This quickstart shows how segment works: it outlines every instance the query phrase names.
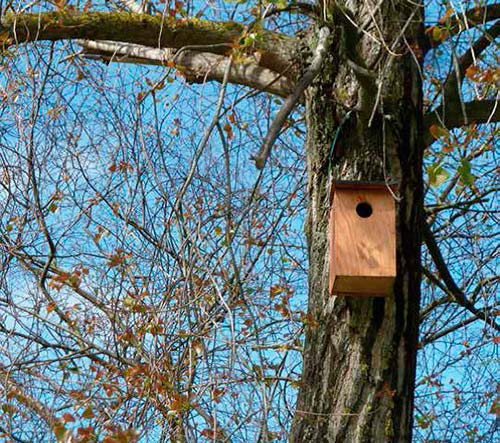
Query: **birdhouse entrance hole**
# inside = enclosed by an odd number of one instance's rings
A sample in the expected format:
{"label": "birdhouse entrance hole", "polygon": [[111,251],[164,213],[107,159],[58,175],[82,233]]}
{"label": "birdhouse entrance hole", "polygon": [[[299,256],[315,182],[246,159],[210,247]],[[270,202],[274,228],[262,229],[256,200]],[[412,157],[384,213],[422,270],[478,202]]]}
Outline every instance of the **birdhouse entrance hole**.
{"label": "birdhouse entrance hole", "polygon": [[356,212],[360,218],[367,218],[371,216],[373,212],[372,206],[367,202],[360,202],[356,207]]}

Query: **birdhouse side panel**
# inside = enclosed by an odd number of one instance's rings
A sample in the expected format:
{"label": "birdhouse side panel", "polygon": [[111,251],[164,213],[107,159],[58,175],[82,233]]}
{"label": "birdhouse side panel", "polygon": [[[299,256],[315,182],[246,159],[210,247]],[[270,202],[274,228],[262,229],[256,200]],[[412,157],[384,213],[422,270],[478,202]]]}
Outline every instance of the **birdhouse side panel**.
{"label": "birdhouse side panel", "polygon": [[335,238],[334,233],[335,229],[334,222],[334,208],[332,203],[330,208],[329,223],[328,234],[329,232],[329,289],[330,295],[333,291],[336,278],[335,261],[334,257],[335,243]]}

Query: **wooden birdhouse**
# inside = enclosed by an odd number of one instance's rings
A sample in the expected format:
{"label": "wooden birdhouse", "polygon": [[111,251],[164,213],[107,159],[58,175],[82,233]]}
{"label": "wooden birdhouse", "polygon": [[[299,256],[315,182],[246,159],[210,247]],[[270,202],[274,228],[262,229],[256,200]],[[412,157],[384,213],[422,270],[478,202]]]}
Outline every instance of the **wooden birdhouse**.
{"label": "wooden birdhouse", "polygon": [[331,294],[350,296],[385,296],[391,293],[396,271],[395,205],[395,199],[385,183],[348,182],[340,181],[333,184],[330,217],[330,250],[329,285]]}

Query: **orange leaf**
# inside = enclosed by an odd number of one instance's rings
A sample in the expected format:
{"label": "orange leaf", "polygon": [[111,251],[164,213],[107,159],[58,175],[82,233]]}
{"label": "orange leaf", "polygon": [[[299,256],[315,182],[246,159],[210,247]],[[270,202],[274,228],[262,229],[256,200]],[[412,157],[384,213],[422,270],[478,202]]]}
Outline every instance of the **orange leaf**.
{"label": "orange leaf", "polygon": [[454,9],[452,8],[448,8],[443,16],[439,19],[438,23],[444,24],[442,23],[444,23],[450,18],[454,11]]}
{"label": "orange leaf", "polygon": [[206,428],[202,430],[200,434],[204,437],[210,440],[216,440],[217,438],[222,436],[222,432],[221,434],[220,430],[217,430]]}
{"label": "orange leaf", "polygon": [[472,65],[467,68],[465,73],[466,77],[472,80],[476,80],[477,74],[478,74],[480,70],[478,66],[474,65]]}
{"label": "orange leaf", "polygon": [[90,427],[79,427],[77,430],[77,435],[80,437],[84,437],[84,438],[88,437],[90,438],[93,434],[93,428],[89,426]]}
{"label": "orange leaf", "polygon": [[492,405],[489,412],[491,414],[497,415],[497,417],[500,417],[500,400],[495,400]]}
{"label": "orange leaf", "polygon": [[184,411],[189,410],[190,406],[189,400],[188,397],[181,394],[174,393],[172,396],[172,399],[170,403],[170,409],[174,411],[178,411],[180,412]]}
{"label": "orange leaf", "polygon": [[117,249],[115,254],[111,254],[108,259],[108,267],[112,268],[126,263],[126,259],[131,256],[129,255],[131,254],[126,254],[123,250],[119,249]]}
{"label": "orange leaf", "polygon": [[225,389],[221,388],[216,388],[212,390],[212,398],[214,402],[219,403],[221,400],[221,396],[225,393]]}
{"label": "orange leaf", "polygon": [[454,148],[454,145],[450,143],[448,143],[443,146],[442,151],[444,153],[449,153],[453,152]]}
{"label": "orange leaf", "polygon": [[228,138],[229,139],[231,140],[233,137],[234,136],[230,123],[226,123],[224,126],[224,130],[226,131]]}
{"label": "orange leaf", "polygon": [[86,419],[90,419],[95,417],[95,415],[93,412],[92,407],[89,406],[82,412],[81,417]]}
{"label": "orange leaf", "polygon": [[7,44],[9,44],[11,40],[10,35],[11,34],[7,31],[5,30],[1,32],[0,33],[0,45]]}
{"label": "orange leaf", "polygon": [[62,416],[63,423],[64,422],[66,423],[71,422],[75,422],[75,419],[73,415],[69,413],[64,413]]}
{"label": "orange leaf", "polygon": [[124,161],[120,161],[118,167],[118,169],[122,172],[126,172],[131,171],[133,170],[133,166],[129,163]]}
{"label": "orange leaf", "polygon": [[449,31],[445,28],[440,26],[431,26],[426,32],[430,33],[433,41],[438,43],[443,41],[447,39],[449,35]]}
{"label": "orange leaf", "polygon": [[272,285],[270,289],[270,296],[272,300],[274,298],[281,293],[285,292],[286,290],[285,288],[279,285]]}
{"label": "orange leaf", "polygon": [[430,132],[432,136],[436,139],[438,139],[442,137],[446,137],[446,139],[449,135],[449,134],[448,130],[444,128],[437,125],[431,125],[429,129]]}
{"label": "orange leaf", "polygon": [[63,9],[66,5],[66,0],[55,0],[55,4],[58,9]]}

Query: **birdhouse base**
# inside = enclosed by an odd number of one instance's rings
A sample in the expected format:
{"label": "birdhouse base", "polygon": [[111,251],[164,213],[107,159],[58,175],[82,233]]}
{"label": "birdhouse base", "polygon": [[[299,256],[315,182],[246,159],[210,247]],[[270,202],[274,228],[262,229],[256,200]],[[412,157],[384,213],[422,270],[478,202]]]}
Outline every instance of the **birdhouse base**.
{"label": "birdhouse base", "polygon": [[332,295],[357,296],[383,297],[388,295],[392,290],[394,281],[394,277],[366,276],[335,276],[332,287],[330,291]]}

